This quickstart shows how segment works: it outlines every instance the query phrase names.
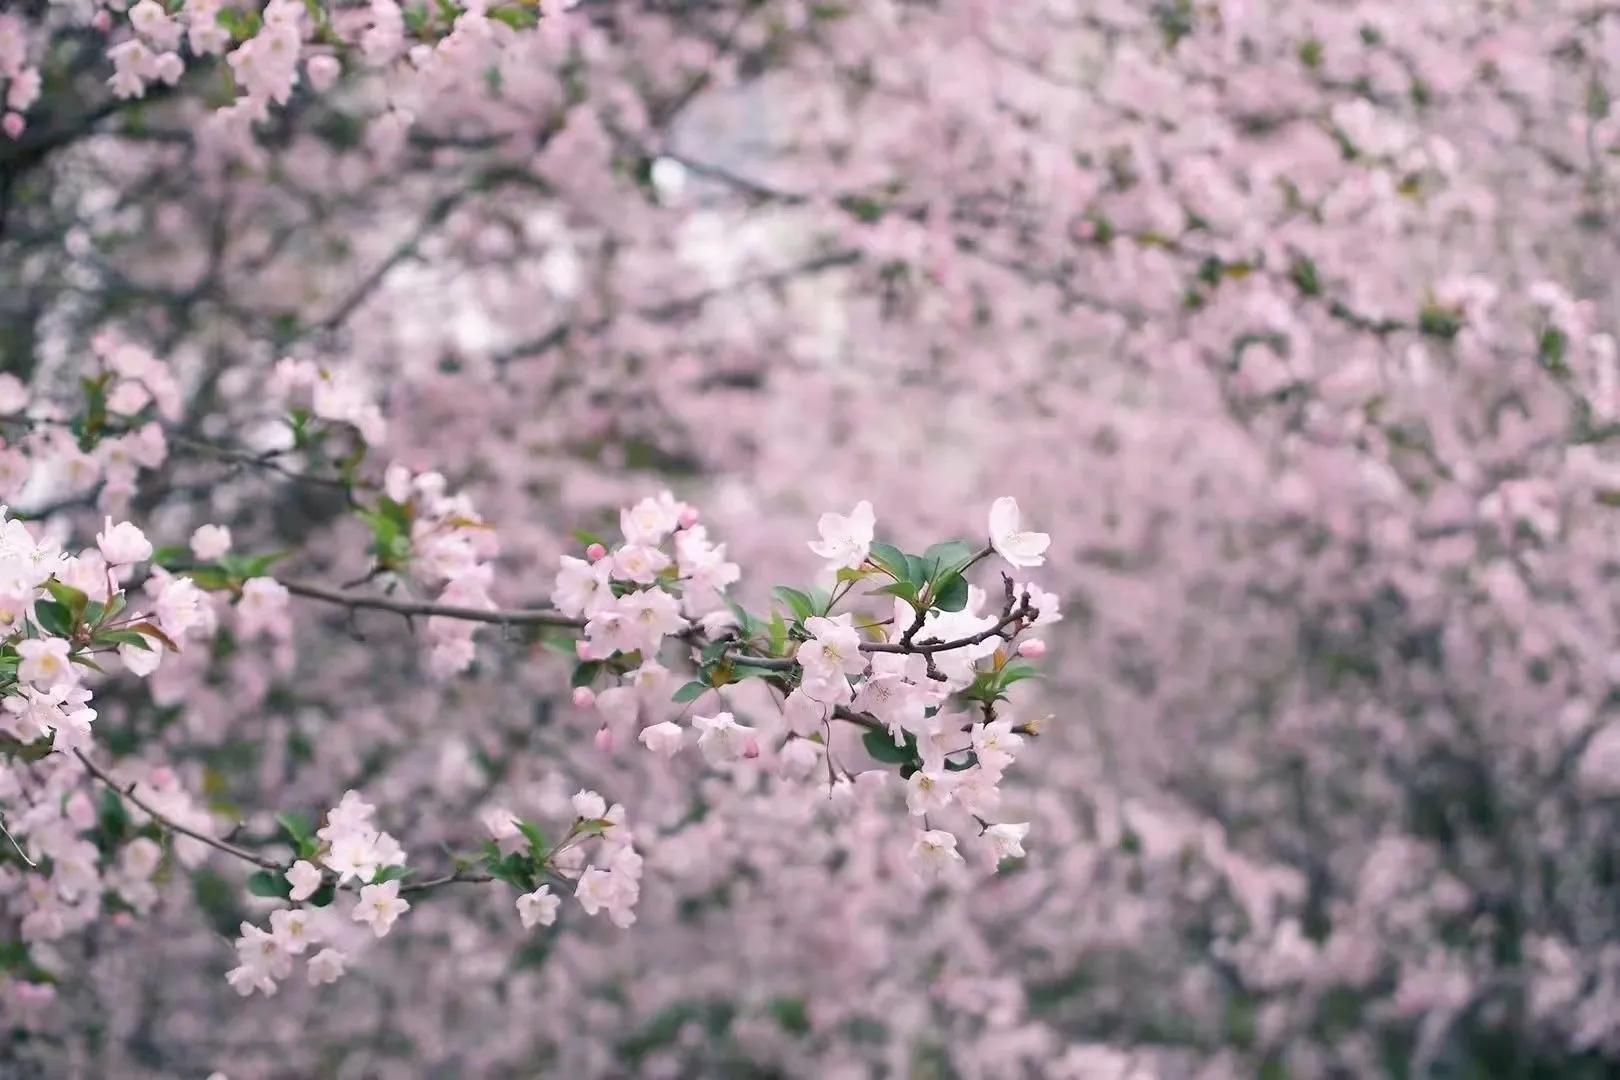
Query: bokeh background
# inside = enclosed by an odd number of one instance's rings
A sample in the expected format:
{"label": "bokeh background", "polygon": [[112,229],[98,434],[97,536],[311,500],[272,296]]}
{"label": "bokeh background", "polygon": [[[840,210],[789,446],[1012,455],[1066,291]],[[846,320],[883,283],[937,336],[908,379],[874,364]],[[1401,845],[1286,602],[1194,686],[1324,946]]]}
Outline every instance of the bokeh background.
{"label": "bokeh background", "polygon": [[[483,807],[557,818],[580,786],[625,802],[648,866],[637,924],[626,931],[575,916],[544,934],[519,931],[508,890],[471,888],[427,898],[340,983],[240,1001],[223,982],[236,924],[265,910],[224,862],[169,877],[149,918],[105,920],[41,953],[60,977],[48,1003],[0,990],[0,1072],[16,1076],[251,1077],[1601,1077],[1620,1068],[1620,727],[1615,724],[1619,374],[1613,337],[1619,7],[1590,0],[914,0],[583,3],[519,31],[464,36],[440,57],[351,56],[332,90],[299,89],[255,129],[218,119],[231,91],[217,58],[135,102],[109,96],[104,37],[72,22],[74,4],[15,6],[47,84],[26,134],[0,145],[0,363],[41,395],[74,387],[94,334],[112,327],[170,364],[185,395],[179,430],[260,448],[278,438],[270,371],[284,355],[339,369],[387,419],[376,457],[441,472],[497,530],[500,600],[542,603],[576,529],[613,530],[618,507],[667,487],[695,505],[744,573],[735,595],[758,610],[775,584],[813,580],[816,516],[872,500],[881,537],[906,546],[981,535],[990,501],[1011,494],[1054,544],[1036,581],[1062,598],[1045,679],[1018,699],[1023,719],[1049,717],[1008,778],[1005,817],[1032,822],[1026,860],[952,888],[914,877],[904,803],[829,801],[820,780],[596,747],[597,718],[568,703],[569,662],[519,635],[485,634],[472,672],[436,679],[401,620],[304,608],[286,646],[190,651],[144,686],[109,690],[96,731],[118,755],[172,765],[187,790],[268,842],[277,810],[317,811],[357,786],[413,852],[477,845]],[[295,549],[298,576],[344,582],[366,573],[368,536],[337,495],[223,461],[177,455],[124,496],[150,534],[178,540],[203,521],[229,523],[242,547]],[[65,536],[94,532],[101,461],[82,475],[8,475],[8,500]],[[371,5],[324,4],[354,41],[379,17]]]}

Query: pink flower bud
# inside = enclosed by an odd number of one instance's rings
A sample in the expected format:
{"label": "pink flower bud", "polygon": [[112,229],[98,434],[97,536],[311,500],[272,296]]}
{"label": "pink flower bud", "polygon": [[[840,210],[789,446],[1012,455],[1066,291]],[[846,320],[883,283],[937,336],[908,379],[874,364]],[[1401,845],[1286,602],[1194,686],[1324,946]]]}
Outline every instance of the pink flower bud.
{"label": "pink flower bud", "polygon": [[578,639],[575,643],[575,650],[576,654],[580,659],[585,660],[590,659],[589,655],[590,643],[584,639]]}
{"label": "pink flower bud", "polygon": [[26,127],[26,121],[20,113],[14,112],[8,112],[0,122],[0,127],[8,137],[14,140],[21,137]]}
{"label": "pink flower bud", "polygon": [[744,748],[743,757],[750,760],[759,758],[761,754],[761,749],[757,739],[749,739]]}
{"label": "pink flower bud", "polygon": [[594,743],[597,749],[605,753],[611,752],[614,748],[616,741],[611,729],[605,726],[595,734]]}
{"label": "pink flower bud", "polygon": [[591,688],[582,686],[574,689],[572,693],[572,701],[575,706],[582,709],[590,709],[595,706],[596,696]]}
{"label": "pink flower bud", "polygon": [[341,74],[341,62],[334,56],[322,54],[310,58],[306,63],[306,71],[313,89],[317,92],[324,92],[332,86]]}
{"label": "pink flower bud", "polygon": [[1017,650],[1019,655],[1028,659],[1037,660],[1046,655],[1047,646],[1043,639],[1032,638],[1021,642]]}
{"label": "pink flower bud", "polygon": [[679,526],[684,529],[688,529],[697,524],[700,519],[700,513],[695,507],[687,506],[681,512],[678,518]]}
{"label": "pink flower bud", "polygon": [[587,548],[585,553],[588,560],[592,562],[599,561],[607,556],[607,550],[601,543],[592,543]]}
{"label": "pink flower bud", "polygon": [[111,29],[112,23],[111,16],[109,12],[105,10],[100,10],[92,17],[91,24],[94,29],[101,32],[106,32]]}

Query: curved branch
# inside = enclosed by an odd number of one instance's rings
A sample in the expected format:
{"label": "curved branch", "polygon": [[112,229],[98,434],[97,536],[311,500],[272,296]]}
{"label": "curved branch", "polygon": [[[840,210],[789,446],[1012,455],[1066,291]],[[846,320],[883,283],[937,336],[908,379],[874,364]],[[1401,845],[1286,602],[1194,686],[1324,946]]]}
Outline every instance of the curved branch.
{"label": "curved branch", "polygon": [[175,821],[155,809],[135,793],[136,783],[121,786],[104,770],[82,751],[75,749],[73,753],[95,778],[119,795],[128,800],[163,827],[173,832],[189,837],[217,850],[267,870],[280,871],[286,869],[281,864],[219,839],[197,831]]}
{"label": "curved branch", "polygon": [[1023,607],[1004,615],[991,627],[979,633],[945,641],[931,640],[911,643],[901,642],[889,643],[885,642],[863,643],[860,647],[862,652],[929,655],[951,651],[980,644],[992,638],[1005,637],[1007,628],[1022,621],[1028,613]]}
{"label": "curved branch", "polygon": [[[162,827],[200,842],[214,849],[271,872],[284,874],[289,866],[187,827],[155,809],[135,793],[136,784],[121,785],[81,750],[73,750],[74,754],[96,779],[123,798],[127,799]],[[402,883],[399,891],[403,893],[420,892],[451,884],[481,884],[495,880],[491,874],[458,869],[443,876],[412,884]],[[358,884],[338,887],[359,888]],[[323,870],[323,876],[331,876]]]}

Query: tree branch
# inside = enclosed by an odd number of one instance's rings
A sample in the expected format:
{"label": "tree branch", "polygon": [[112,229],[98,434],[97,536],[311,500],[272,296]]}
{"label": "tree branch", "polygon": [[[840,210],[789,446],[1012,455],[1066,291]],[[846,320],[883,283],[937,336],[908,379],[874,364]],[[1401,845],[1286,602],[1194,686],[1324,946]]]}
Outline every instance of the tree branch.
{"label": "tree branch", "polygon": [[439,617],[501,625],[544,625],[574,628],[583,628],[584,620],[567,616],[553,609],[484,609],[406,600],[397,600],[381,596],[356,594],[305,582],[277,579],[292,594],[344,607],[351,611],[366,609],[388,611],[406,617]]}
{"label": "tree branch", "polygon": [[122,797],[128,800],[162,826],[173,832],[189,837],[217,850],[267,870],[280,871],[286,869],[281,864],[224,841],[192,829],[173,820],[155,809],[135,793],[136,783],[121,786],[86,754],[78,749],[73,753],[95,778]]}

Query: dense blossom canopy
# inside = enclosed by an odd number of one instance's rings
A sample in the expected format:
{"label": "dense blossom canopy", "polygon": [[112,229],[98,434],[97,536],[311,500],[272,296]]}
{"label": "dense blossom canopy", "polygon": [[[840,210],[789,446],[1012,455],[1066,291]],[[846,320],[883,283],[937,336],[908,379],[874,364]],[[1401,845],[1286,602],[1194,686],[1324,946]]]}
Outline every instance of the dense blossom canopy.
{"label": "dense blossom canopy", "polygon": [[1620,351],[1612,334],[1620,6],[1593,0],[367,0],[23,0],[0,18],[0,937],[0,1057],[26,1075],[746,1075],[1039,1077],[1609,1075],[1620,1055],[1620,610],[1611,594],[1620,528]]}

